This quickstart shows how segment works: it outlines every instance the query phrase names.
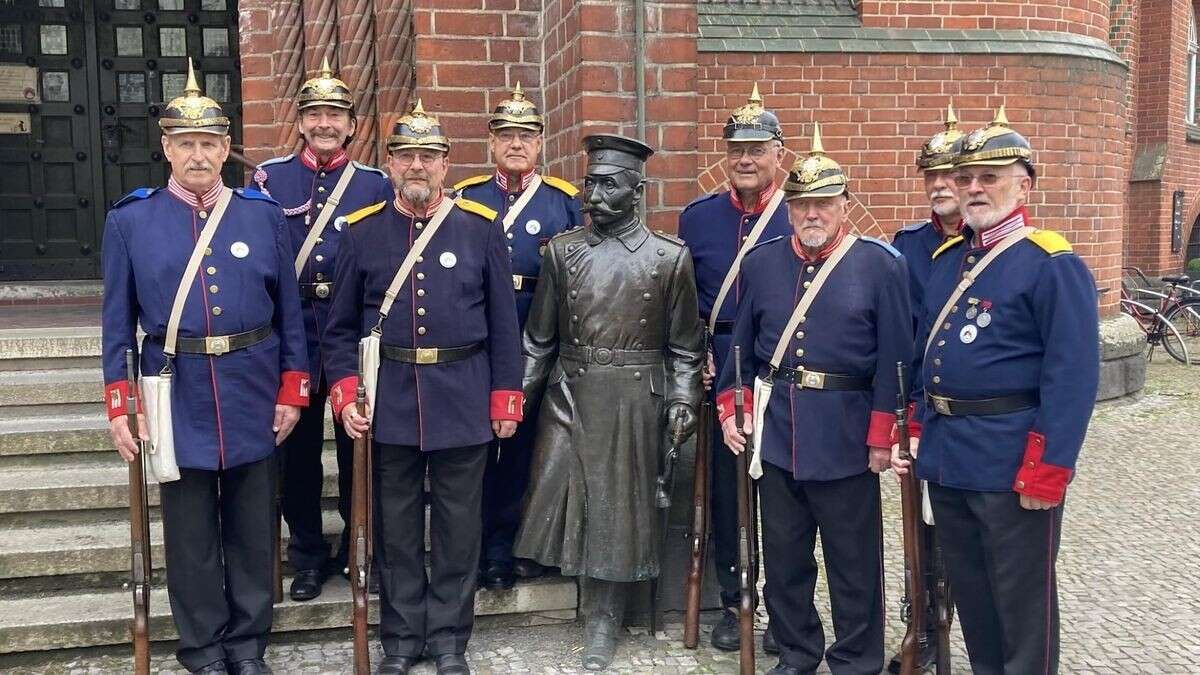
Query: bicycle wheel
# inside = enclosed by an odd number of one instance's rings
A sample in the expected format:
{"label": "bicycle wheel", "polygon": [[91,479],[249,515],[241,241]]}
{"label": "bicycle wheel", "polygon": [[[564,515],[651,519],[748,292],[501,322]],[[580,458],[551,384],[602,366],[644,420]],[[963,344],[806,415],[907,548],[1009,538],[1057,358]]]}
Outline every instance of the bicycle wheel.
{"label": "bicycle wheel", "polygon": [[1168,353],[1178,361],[1193,365],[1200,364],[1200,298],[1194,299],[1189,298],[1169,308],[1165,313],[1163,318],[1169,329],[1163,332],[1163,344]]}

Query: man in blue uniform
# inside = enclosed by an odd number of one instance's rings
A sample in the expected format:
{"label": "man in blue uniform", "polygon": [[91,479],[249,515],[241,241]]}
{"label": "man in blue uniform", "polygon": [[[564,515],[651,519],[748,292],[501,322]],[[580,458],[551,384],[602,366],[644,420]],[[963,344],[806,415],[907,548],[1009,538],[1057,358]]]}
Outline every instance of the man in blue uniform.
{"label": "man in blue uniform", "polygon": [[[104,299],[102,325],[105,396],[114,444],[126,462],[138,451],[125,420],[126,349],[136,349],[137,324],[146,331],[140,354],[140,371],[152,375],[171,368],[173,436],[180,478],[160,485],[170,604],[179,637],[176,657],[190,672],[270,673],[263,657],[272,620],[272,536],[276,521],[273,495],[276,478],[275,447],[287,436],[308,401],[309,378],[299,300],[284,216],[277,204],[255,190],[224,187],[218,173],[230,150],[229,121],[215,101],[202,95],[190,67],[184,95],[168,103],[160,120],[163,151],[173,170],[166,189],[139,189],[117,202],[107,218],[103,242]],[[174,297],[209,219],[220,219],[210,242],[197,253],[201,256],[182,309],[173,359],[163,356]]]}
{"label": "man in blue uniform", "polygon": [[[759,242],[790,234],[791,229],[776,178],[784,157],[783,134],[777,115],[765,109],[756,84],[747,104],[734,110],[724,127],[728,188],[692,201],[680,215],[678,234],[687,244],[693,258],[701,317],[710,333],[710,348],[703,380],[708,391],[730,350],[732,329],[744,288],[740,271],[743,255]],[[711,519],[713,526],[715,565],[724,611],[710,638],[715,647],[729,652],[740,649],[736,611],[739,602],[738,581],[736,572],[737,550],[736,460],[722,443],[720,434],[715,432],[711,458]],[[763,634],[765,651],[778,653],[770,629]]]}
{"label": "man in blue uniform", "polygon": [[[1065,495],[1090,418],[1099,381],[1098,319],[1094,278],[1064,237],[1052,231],[1035,229],[1025,206],[1036,181],[1030,142],[1008,126],[1002,106],[992,123],[957,141],[954,179],[964,218],[963,231],[936,250],[928,283],[924,319],[916,347],[921,358],[913,433],[919,435],[918,476],[928,482],[931,504],[973,672],[987,674],[1057,673],[1059,623],[1055,567]],[[893,450],[892,466],[900,473],[910,468]]]}
{"label": "man in blue uniform", "polygon": [[304,140],[302,152],[266,161],[255,170],[252,183],[281,204],[287,219],[295,270],[298,275],[312,385],[311,404],[305,411],[284,446],[283,513],[289,528],[288,558],[296,572],[290,588],[291,599],[303,601],[318,597],[327,572],[344,569],[348,549],[352,444],[341,428],[335,425],[336,458],[338,467],[338,508],[344,522],[338,554],[330,561],[330,546],[323,536],[320,505],[323,480],[324,408],[329,382],[324,376],[320,336],[328,322],[333,273],[338,247],[346,229],[344,216],[372,203],[391,190],[391,185],[383,171],[350,161],[344,150],[356,127],[352,98],[347,85],[333,74],[326,59],[318,75],[304,83],[299,93],[297,128]]}
{"label": "man in blue uniform", "polygon": [[[881,517],[878,472],[886,469],[898,387],[894,365],[911,354],[912,336],[906,268],[900,254],[883,242],[849,235],[847,179],[839,165],[824,153],[817,128],[810,155],[795,163],[784,186],[793,235],[762,243],[748,254],[743,270],[743,292],[731,342],[741,347],[742,372],[774,384],[770,394],[758,383],[760,401],[745,393],[756,414],[739,431],[733,418],[734,366],[726,362],[719,377],[717,403],[726,443],[735,453],[745,451],[746,437],[762,424],[750,475],[761,472],[760,485],[767,607],[781,655],[772,675],[798,675],[815,672],[823,656],[834,674],[878,673],[883,667],[883,611]],[[813,601],[817,572],[813,546],[820,531],[833,611],[834,641],[825,651],[824,631]]]}
{"label": "man in blue uniform", "polygon": [[[489,145],[496,168],[495,172],[466,179],[454,186],[463,197],[483,204],[497,212],[497,226],[503,230],[512,267],[519,323],[523,331],[540,273],[543,251],[552,236],[581,225],[582,214],[577,189],[564,179],[537,173],[537,162],[542,148],[544,120],[533,103],[526,99],[519,83],[508,100],[502,101],[489,119]],[[539,576],[544,568],[528,558],[514,561],[512,549],[521,514],[521,503],[529,481],[532,447],[537,425],[535,410],[531,410],[513,438],[494,442],[489,449],[484,479],[481,581],[488,589],[511,589],[515,575],[525,577]]]}
{"label": "man in blue uniform", "polygon": [[[449,196],[442,190],[450,144],[435,117],[427,115],[418,100],[412,112],[398,120],[388,141],[390,173],[397,189],[395,199],[363,208],[347,217],[349,232],[340,249],[334,279],[335,297],[322,343],[333,409],[352,439],[374,426],[374,480],[375,564],[380,568],[381,596],[380,638],[386,655],[377,672],[385,675],[406,673],[426,649],[436,658],[438,673],[459,675],[469,671],[464,655],[472,629],[480,543],[481,494],[487,448],[493,437],[511,438],[522,413],[520,341],[509,258],[502,230],[494,226],[495,211],[477,202]],[[360,337],[376,334],[382,343],[371,423],[354,408]],[[424,487],[427,472],[430,486],[430,572],[426,577]]]}
{"label": "man in blue uniform", "polygon": [[[958,234],[961,219],[957,194],[954,188],[953,144],[965,134],[957,129],[957,119],[952,108],[948,105],[945,128],[928,139],[923,145],[917,159],[917,166],[922,173],[925,191],[930,201],[932,214],[928,220],[904,227],[894,235],[893,245],[904,257],[908,270],[914,332],[918,329],[925,288],[931,266],[933,252],[948,239]],[[944,576],[940,562],[940,549],[936,546],[933,526],[922,521],[924,552],[922,559],[925,569],[920,571],[926,578],[925,587],[931,591],[925,599],[909,598],[907,588],[904,601],[906,607],[926,610],[925,634],[919,638],[922,648],[919,662],[922,667],[930,666],[937,654],[937,609],[932,590]],[[888,671],[899,674],[902,656],[898,653],[889,661]]]}

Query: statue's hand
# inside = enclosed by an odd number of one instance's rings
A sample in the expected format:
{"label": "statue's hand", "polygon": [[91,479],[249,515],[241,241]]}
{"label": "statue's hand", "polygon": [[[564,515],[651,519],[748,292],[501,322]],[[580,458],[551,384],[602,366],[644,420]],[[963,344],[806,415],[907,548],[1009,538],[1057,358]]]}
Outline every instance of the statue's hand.
{"label": "statue's hand", "polygon": [[697,415],[689,404],[681,402],[677,402],[670,405],[667,414],[669,420],[672,443],[679,446],[695,431],[697,424]]}

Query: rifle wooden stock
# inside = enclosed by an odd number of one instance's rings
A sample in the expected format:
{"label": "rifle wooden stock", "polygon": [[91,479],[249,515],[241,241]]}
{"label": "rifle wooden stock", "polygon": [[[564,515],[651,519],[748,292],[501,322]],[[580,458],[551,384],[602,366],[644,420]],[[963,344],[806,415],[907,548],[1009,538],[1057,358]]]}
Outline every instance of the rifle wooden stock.
{"label": "rifle wooden stock", "polygon": [[[737,457],[738,548],[738,566],[740,602],[738,615],[740,647],[740,675],[751,675],[755,674],[754,627],[754,578],[752,540],[755,529],[753,521],[754,510],[753,488],[749,474],[749,462],[752,441],[748,437],[744,447]],[[739,432],[743,431],[746,411],[741,373],[741,347],[734,345],[733,353],[735,371],[734,408],[735,425]]]}
{"label": "rifle wooden stock", "polygon": [[712,451],[712,437],[711,432],[713,405],[706,398],[701,405],[698,422],[693,484],[693,497],[690,557],[685,589],[686,597],[683,640],[685,648],[697,649],[699,638],[699,618],[703,577],[706,557],[709,527],[708,500],[709,483],[708,470],[709,457]]}
{"label": "rifle wooden stock", "polygon": [[[922,561],[923,552],[922,503],[919,483],[915,474],[915,462],[905,474],[900,476],[906,587],[908,591],[907,618],[907,629],[901,644],[900,675],[916,675],[921,672],[920,664],[922,648],[921,641],[925,633],[926,610],[928,603]],[[903,362],[897,362],[899,388],[897,407],[895,411],[899,453],[901,460],[912,461],[910,440],[908,432],[907,393]]]}
{"label": "rifle wooden stock", "polygon": [[[356,675],[370,675],[371,671],[368,637],[368,589],[372,557],[371,524],[371,428],[353,442],[351,525],[353,536],[349,554],[350,576],[352,596],[352,620],[354,671]],[[367,413],[366,391],[363,376],[363,353],[360,345],[359,356],[359,377],[355,406],[359,415],[366,417]]]}
{"label": "rifle wooden stock", "polygon": [[148,503],[145,476],[145,444],[139,440],[140,432],[137,413],[137,368],[133,352],[131,348],[126,351],[127,379],[129,390],[126,402],[126,417],[129,430],[138,449],[136,457],[128,463],[131,557],[131,572],[130,587],[132,594],[134,614],[131,630],[134,658],[134,672],[138,675],[148,675],[150,670],[149,634],[151,563]]}

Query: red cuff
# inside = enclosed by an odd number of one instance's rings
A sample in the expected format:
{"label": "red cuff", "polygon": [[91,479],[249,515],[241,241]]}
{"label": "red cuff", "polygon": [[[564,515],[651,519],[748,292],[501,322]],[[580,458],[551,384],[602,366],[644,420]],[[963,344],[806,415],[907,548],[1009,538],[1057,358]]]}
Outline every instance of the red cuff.
{"label": "red cuff", "polygon": [[332,413],[335,419],[340,421],[341,414],[345,407],[355,402],[357,395],[358,379],[357,375],[351,375],[340,380],[330,387],[328,398]]}
{"label": "red cuff", "polygon": [[[121,380],[105,386],[105,392],[104,399],[106,403],[106,408],[107,416],[110,421],[115,418],[127,414],[127,399],[129,392],[128,380]],[[144,412],[141,405],[140,396],[137,396],[137,412]]]}
{"label": "red cuff", "polygon": [[490,419],[494,421],[508,421],[521,422],[523,415],[524,396],[522,391],[502,390],[491,391],[490,408]]}
{"label": "red cuff", "polygon": [[921,423],[916,415],[916,403],[911,401],[908,405],[907,415],[909,420],[908,425],[908,431],[910,438],[920,438],[922,427]]}
{"label": "red cuff", "polygon": [[1045,448],[1045,438],[1042,434],[1030,431],[1028,435],[1024,458],[1013,485],[1013,489],[1017,492],[1040,500],[1056,504],[1062,501],[1067,486],[1073,475],[1073,470],[1047,463],[1042,460]]}
{"label": "red cuff", "polygon": [[[735,390],[731,388],[719,393],[716,397],[718,419],[722,423],[728,418],[734,415],[735,410],[734,399]],[[747,416],[753,413],[753,390],[749,387],[743,386],[745,401],[745,408]]]}
{"label": "red cuff", "polygon": [[889,449],[894,441],[896,418],[894,413],[873,410],[871,413],[869,427],[867,433],[866,444],[873,448]]}
{"label": "red cuff", "polygon": [[307,407],[309,403],[310,375],[306,372],[300,371],[284,371],[281,377],[281,383],[276,403],[282,405],[287,405],[303,407]]}

